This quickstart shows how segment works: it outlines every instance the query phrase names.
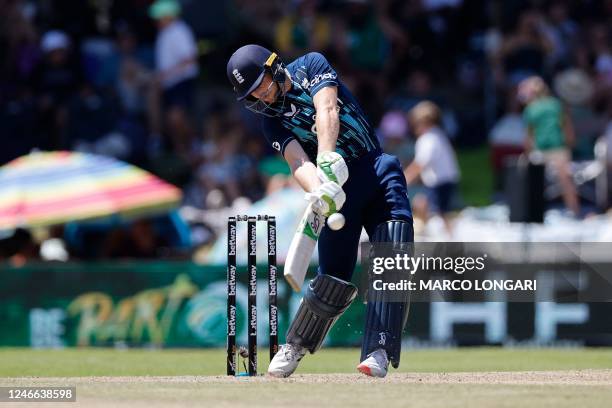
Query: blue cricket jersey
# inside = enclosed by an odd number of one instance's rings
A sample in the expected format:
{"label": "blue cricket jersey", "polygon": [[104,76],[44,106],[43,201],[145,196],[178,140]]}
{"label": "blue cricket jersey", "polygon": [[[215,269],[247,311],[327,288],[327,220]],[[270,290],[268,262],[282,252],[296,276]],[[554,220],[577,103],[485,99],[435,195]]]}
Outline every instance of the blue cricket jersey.
{"label": "blue cricket jersey", "polygon": [[318,144],[315,125],[316,113],[312,98],[318,91],[327,86],[337,86],[339,117],[339,132],[336,146],[336,151],[341,154],[347,163],[354,161],[368,153],[381,150],[373,127],[350,92],[339,79],[337,74],[322,54],[313,52],[300,57],[286,66],[292,82],[291,89],[287,92],[284,107],[284,112],[279,116],[263,118],[263,133],[270,144],[282,154],[290,141],[295,140],[301,145],[311,161],[316,162]]}

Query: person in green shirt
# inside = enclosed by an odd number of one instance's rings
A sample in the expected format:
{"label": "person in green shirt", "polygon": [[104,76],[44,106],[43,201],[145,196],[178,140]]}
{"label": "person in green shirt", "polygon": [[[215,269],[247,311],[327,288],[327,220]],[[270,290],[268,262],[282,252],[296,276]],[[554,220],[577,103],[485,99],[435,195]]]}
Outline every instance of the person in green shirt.
{"label": "person in green shirt", "polygon": [[562,191],[563,200],[567,208],[577,217],[580,213],[580,206],[570,168],[571,160],[570,146],[574,143],[575,137],[573,126],[569,117],[565,112],[560,101],[551,95],[548,87],[542,78],[533,76],[522,81],[518,88],[518,97],[525,106],[523,113],[523,118],[527,126],[528,136],[526,142],[526,152],[539,151],[543,156],[546,166],[551,168],[557,175]]}

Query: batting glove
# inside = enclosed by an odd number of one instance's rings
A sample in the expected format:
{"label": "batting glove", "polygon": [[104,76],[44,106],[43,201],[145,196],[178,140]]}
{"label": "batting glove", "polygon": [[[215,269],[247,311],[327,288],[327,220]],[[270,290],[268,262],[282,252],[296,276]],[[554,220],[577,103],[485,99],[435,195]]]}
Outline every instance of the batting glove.
{"label": "batting glove", "polygon": [[313,210],[317,213],[327,217],[341,209],[346,200],[346,194],[336,182],[329,182],[329,181],[322,184],[315,191],[306,194],[306,199],[312,203]]}
{"label": "batting glove", "polygon": [[334,182],[342,186],[347,181],[349,174],[347,164],[341,155],[336,152],[330,151],[318,153],[317,160],[317,173],[320,180],[324,183],[330,181]]}

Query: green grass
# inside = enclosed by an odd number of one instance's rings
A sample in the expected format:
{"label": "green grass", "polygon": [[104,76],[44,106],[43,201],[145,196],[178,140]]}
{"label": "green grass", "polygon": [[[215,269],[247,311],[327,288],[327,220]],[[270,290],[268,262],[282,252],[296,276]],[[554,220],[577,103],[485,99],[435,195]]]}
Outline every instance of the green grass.
{"label": "green grass", "polygon": [[[460,407],[548,407],[555,408],[579,406],[583,408],[607,406],[612,399],[612,371],[598,374],[601,381],[595,385],[581,380],[577,371],[567,371],[577,381],[515,384],[513,380],[497,383],[493,380],[483,383],[471,381],[468,374],[457,374],[459,379],[450,383],[444,381],[448,374],[421,374],[417,373],[478,372],[475,378],[482,378],[482,371],[547,371],[544,376],[552,375],[549,371],[612,368],[612,349],[512,349],[490,348],[406,350],[399,372],[412,372],[417,374],[393,375],[384,380],[370,379],[355,374],[355,366],[359,357],[358,349],[324,349],[303,359],[297,374],[319,373],[319,376],[298,376],[284,380],[265,377],[251,378],[229,378],[225,376],[225,350],[215,349],[193,350],[132,350],[92,349],[36,350],[21,348],[0,348],[0,386],[76,386],[78,401],[63,406],[154,408],[203,406],[226,407],[296,407],[307,406],[370,407],[374,406],[435,408]],[[268,360],[267,349],[260,351],[260,372],[265,372]],[[428,375],[441,380],[432,382],[423,381]],[[510,374],[521,380],[526,374]],[[402,381],[405,376],[413,380]],[[354,373],[349,375],[329,373]]]}
{"label": "green grass", "polygon": [[490,152],[488,146],[469,149],[462,149],[457,152],[457,156],[461,174],[460,190],[462,199],[465,205],[474,206],[481,206],[490,204],[493,191],[493,174],[490,162]]}
{"label": "green grass", "polygon": [[[225,373],[225,350],[215,349],[189,350],[150,350],[136,349],[130,350],[94,349],[36,350],[24,348],[1,348],[0,353],[0,377],[44,376],[49,377],[94,376],[130,376],[221,375]],[[514,349],[492,348],[470,348],[466,349],[451,349],[405,350],[399,372],[456,372],[556,370],[612,368],[612,348],[592,349]],[[313,355],[306,356],[300,366],[298,373],[354,373],[359,356],[358,349],[335,349],[327,348]],[[264,373],[268,362],[267,349],[259,352],[260,371]]]}

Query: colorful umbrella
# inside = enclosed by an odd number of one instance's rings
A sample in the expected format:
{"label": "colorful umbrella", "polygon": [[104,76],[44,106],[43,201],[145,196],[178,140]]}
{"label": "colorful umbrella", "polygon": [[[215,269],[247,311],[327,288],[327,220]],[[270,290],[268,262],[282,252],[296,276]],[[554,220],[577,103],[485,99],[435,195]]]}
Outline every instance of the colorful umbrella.
{"label": "colorful umbrella", "polygon": [[162,212],[174,207],[178,204],[181,198],[180,190],[143,170],[112,158],[90,154],[58,151],[60,152],[35,152],[16,159],[0,168],[0,230],[21,227],[48,226],[65,222],[90,219],[113,215],[129,217]]}

